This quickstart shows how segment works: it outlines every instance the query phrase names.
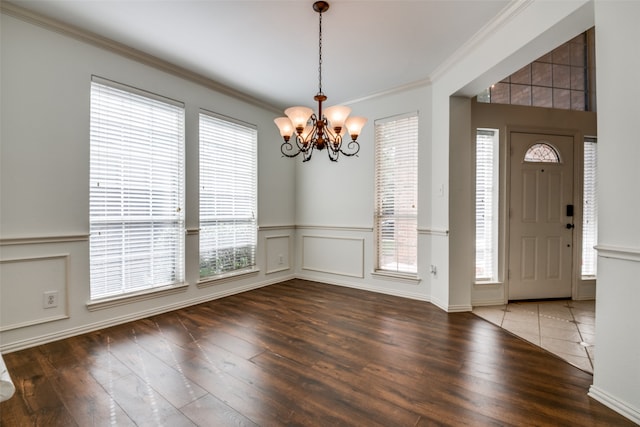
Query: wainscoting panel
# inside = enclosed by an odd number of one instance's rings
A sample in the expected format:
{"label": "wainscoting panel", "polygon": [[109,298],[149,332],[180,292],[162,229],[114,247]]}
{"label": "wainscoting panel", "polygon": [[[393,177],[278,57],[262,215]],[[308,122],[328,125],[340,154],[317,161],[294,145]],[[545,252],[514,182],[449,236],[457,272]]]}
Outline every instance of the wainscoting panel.
{"label": "wainscoting panel", "polygon": [[290,235],[276,235],[274,236],[265,236],[266,258],[266,274],[270,274],[291,269],[290,246]]}
{"label": "wainscoting panel", "polygon": [[[4,331],[62,319],[68,318],[67,302],[69,254],[63,254],[39,257],[0,260],[0,293],[2,297],[0,303],[0,331]],[[56,292],[57,306],[45,309],[43,305],[45,297],[45,292]]]}
{"label": "wainscoting panel", "polygon": [[302,269],[346,276],[364,278],[364,238],[356,238],[303,235],[302,238]]}

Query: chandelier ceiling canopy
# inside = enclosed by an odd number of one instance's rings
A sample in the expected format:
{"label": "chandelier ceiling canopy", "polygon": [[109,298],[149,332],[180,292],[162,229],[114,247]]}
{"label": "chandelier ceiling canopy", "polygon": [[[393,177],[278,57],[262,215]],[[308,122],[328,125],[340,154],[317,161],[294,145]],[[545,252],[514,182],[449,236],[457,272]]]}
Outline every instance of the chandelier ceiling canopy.
{"label": "chandelier ceiling canopy", "polygon": [[[295,157],[302,153],[304,162],[310,160],[314,149],[320,151],[326,148],[330,160],[337,161],[341,153],[346,156],[354,156],[359,152],[360,146],[357,139],[368,119],[361,117],[348,117],[351,112],[351,107],[337,105],[323,109],[323,103],[327,99],[322,90],[322,14],[329,9],[329,3],[324,1],[318,1],[313,4],[313,8],[319,15],[319,61],[318,92],[314,97],[318,104],[317,114],[310,108],[302,106],[296,106],[288,108],[284,111],[287,117],[279,117],[274,120],[279,129],[284,141],[281,147],[282,154],[287,157]],[[351,138],[347,144],[343,146],[343,137]],[[293,143],[290,141],[293,135]]]}

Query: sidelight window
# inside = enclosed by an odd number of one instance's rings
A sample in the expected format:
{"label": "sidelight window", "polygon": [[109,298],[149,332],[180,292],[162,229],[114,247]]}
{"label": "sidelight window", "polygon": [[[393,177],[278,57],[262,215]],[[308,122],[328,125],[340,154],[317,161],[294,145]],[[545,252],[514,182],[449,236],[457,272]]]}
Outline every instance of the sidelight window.
{"label": "sidelight window", "polygon": [[498,280],[498,200],[499,196],[498,177],[498,160],[499,134],[497,129],[478,129],[476,133],[476,153],[475,188],[475,223],[476,241],[475,245],[476,261],[475,281],[480,282],[494,282]]}
{"label": "sidelight window", "polygon": [[584,164],[583,187],[583,227],[582,250],[582,260],[581,273],[584,278],[595,278],[597,271],[597,254],[594,247],[597,243],[597,225],[598,207],[596,194],[597,178],[597,139],[594,137],[586,137],[584,143]]}

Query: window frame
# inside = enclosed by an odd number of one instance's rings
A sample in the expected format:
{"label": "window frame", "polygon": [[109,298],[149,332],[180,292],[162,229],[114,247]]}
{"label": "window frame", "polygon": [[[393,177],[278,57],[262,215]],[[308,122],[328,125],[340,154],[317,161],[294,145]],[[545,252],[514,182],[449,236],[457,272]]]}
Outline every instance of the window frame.
{"label": "window frame", "polygon": [[[185,108],[183,103],[146,91],[92,75],[90,86],[90,182],[89,243],[90,307],[99,308],[106,302],[137,297],[141,295],[159,293],[184,286],[185,276]],[[147,228],[141,227],[151,221]]]}
{"label": "window frame", "polygon": [[[258,271],[256,259],[257,253],[257,205],[258,201],[257,160],[258,137],[257,126],[203,109],[201,109],[198,116],[199,130],[199,277],[198,283],[201,284],[229,277]],[[233,228],[231,240],[236,243],[239,239],[250,244],[239,247],[233,246],[222,248],[212,244],[206,245],[205,241],[228,241],[229,235],[222,237],[221,231],[216,234],[215,223],[221,226],[225,225]],[[223,200],[225,191],[221,190],[204,191],[203,187],[225,189],[232,195],[231,204]],[[231,161],[238,166],[247,166],[251,169],[238,176],[239,167],[229,167]],[[226,178],[239,180],[220,185],[215,181]],[[214,169],[220,172],[217,176],[207,175],[205,171]],[[248,158],[246,152],[240,152],[239,148],[249,149],[249,163],[244,163]],[[222,257],[219,252],[223,249],[232,251]],[[233,137],[244,136],[248,139],[241,142]],[[204,144],[217,143],[217,149]],[[211,253],[211,257],[204,257],[205,252]],[[216,155],[225,154],[220,159],[216,159]],[[243,207],[245,215],[238,215]],[[229,262],[233,263],[234,267],[228,266]],[[204,169],[205,163],[210,169]],[[247,227],[238,227],[243,224]]]}
{"label": "window frame", "polygon": [[[550,143],[546,141],[541,140],[531,145],[526,151],[523,158],[523,163],[544,163],[561,164],[562,162],[559,151]],[[541,150],[545,150],[552,157],[535,157],[541,154]]]}
{"label": "window frame", "polygon": [[595,107],[595,100],[592,85],[590,71],[593,61],[593,55],[590,48],[590,43],[594,36],[593,28],[578,35],[498,82],[487,88],[477,96],[478,102],[551,108],[579,111],[593,111]]}
{"label": "window frame", "polygon": [[[418,272],[418,174],[419,122],[418,111],[376,120],[374,125],[375,129],[374,194],[374,231],[375,253],[374,274],[413,278],[417,278]],[[390,149],[400,153],[403,163],[396,160],[384,162]],[[413,176],[407,180],[394,178],[397,172],[413,171]],[[402,236],[407,244],[399,244]],[[385,262],[389,258],[394,258],[395,262]],[[393,195],[393,202],[388,201],[389,195]],[[385,132],[391,133],[391,138],[386,137]],[[385,177],[385,170],[391,174]],[[400,201],[395,200],[399,197]]]}
{"label": "window frame", "polygon": [[[474,150],[474,263],[475,270],[474,277],[474,283],[482,284],[493,283],[499,283],[500,277],[500,171],[500,130],[493,128],[477,128],[475,133]],[[483,268],[490,268],[490,274],[478,275],[479,254],[478,245],[479,234],[483,234],[489,238],[489,251],[491,255],[489,259],[479,262],[484,264]],[[489,199],[489,226],[485,221],[482,228],[479,227],[478,214],[479,197],[483,197],[483,202],[486,211],[487,204],[484,200]],[[490,140],[483,141],[487,146],[482,151],[478,149],[478,136],[482,133],[491,133]],[[482,180],[479,179],[479,173],[486,175],[485,169],[490,166],[491,176]],[[478,182],[484,182],[482,194],[479,194]],[[485,161],[482,169],[479,161]],[[490,155],[489,161],[485,158]],[[480,154],[483,159],[478,159]],[[487,197],[486,192],[491,192]]]}
{"label": "window frame", "polygon": [[[593,137],[585,136],[583,143],[583,190],[582,233],[581,240],[582,250],[580,256],[580,275],[582,280],[593,280],[597,279],[597,250],[593,247],[597,244],[598,234],[598,211],[597,186],[597,165],[598,161],[597,150],[597,137]],[[587,267],[587,271],[585,271],[585,260],[586,256],[592,259],[588,264],[591,268]]]}

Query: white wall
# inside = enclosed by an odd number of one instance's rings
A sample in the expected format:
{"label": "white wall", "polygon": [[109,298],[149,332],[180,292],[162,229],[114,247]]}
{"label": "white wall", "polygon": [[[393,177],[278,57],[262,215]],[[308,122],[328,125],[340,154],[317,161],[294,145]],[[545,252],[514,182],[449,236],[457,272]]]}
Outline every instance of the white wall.
{"label": "white wall", "polygon": [[640,167],[640,144],[637,127],[640,114],[640,87],[636,84],[640,62],[638,47],[640,40],[640,2],[628,1],[595,1],[599,141],[607,142],[598,145],[599,251],[596,308],[596,327],[597,341],[594,369],[594,382],[589,394],[640,424],[640,334],[637,329],[640,324],[640,194]]}
{"label": "white wall", "polygon": [[[278,148],[280,137],[272,121],[276,113],[219,93],[185,79],[169,74],[71,37],[3,14],[1,24],[1,56],[0,249],[0,338],[2,351],[12,350],[106,326],[283,280],[293,275],[293,260],[295,212],[295,166],[287,159],[281,158]],[[133,86],[184,102],[186,106],[186,226],[189,231],[186,241],[186,287],[152,298],[90,312],[85,304],[89,300],[88,245],[89,221],[89,93],[92,74]],[[259,222],[258,273],[224,281],[211,286],[198,286],[198,114],[200,107],[258,125],[258,171]],[[42,293],[47,290],[59,290],[61,299],[58,309],[42,309]]]}
{"label": "white wall", "polygon": [[[342,157],[336,162],[329,162],[325,152],[316,152],[310,161],[303,164],[297,158],[297,214],[296,221],[298,225],[297,240],[299,276],[309,279],[420,299],[428,299],[430,282],[429,267],[429,225],[431,150],[428,137],[430,118],[430,87],[424,86],[358,102],[351,105],[354,115],[364,116],[369,119],[358,140],[362,149],[357,157]],[[374,204],[374,120],[405,113],[418,111],[419,121],[419,239],[418,282],[374,275],[375,253],[373,238]]]}

